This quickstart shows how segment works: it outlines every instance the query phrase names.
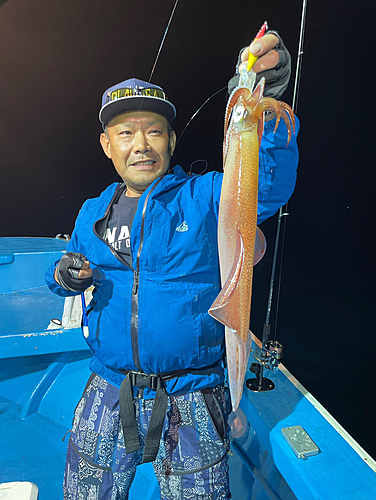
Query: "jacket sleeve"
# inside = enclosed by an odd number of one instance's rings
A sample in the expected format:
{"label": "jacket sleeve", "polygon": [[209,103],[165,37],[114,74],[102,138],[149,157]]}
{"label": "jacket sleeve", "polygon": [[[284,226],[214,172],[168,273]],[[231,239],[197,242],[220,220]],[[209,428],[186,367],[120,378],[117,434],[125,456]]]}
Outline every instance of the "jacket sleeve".
{"label": "jacket sleeve", "polygon": [[299,158],[297,144],[297,136],[299,129],[299,121],[295,116],[295,134],[292,134],[290,142],[287,147],[287,128],[282,119],[275,133],[273,133],[275,125],[275,118],[265,124],[264,136],[261,142],[260,153],[259,180],[258,213],[258,223],[262,222],[274,214],[288,201],[292,194],[296,183],[296,172]]}
{"label": "jacket sleeve", "polygon": [[[79,292],[73,292],[66,290],[60,285],[55,281],[54,274],[57,267],[60,261],[60,259],[52,264],[47,270],[45,274],[45,278],[48,288],[54,293],[60,296],[65,297],[79,295]],[[76,229],[77,227],[77,222],[81,214],[82,208],[76,220],[76,227],[73,232],[71,239],[68,243],[66,248],[66,252],[70,252],[83,253],[85,256],[85,251],[84,246],[80,244]]]}
{"label": "jacket sleeve", "polygon": [[[288,201],[292,194],[295,186],[298,161],[297,135],[299,130],[299,120],[295,116],[295,134],[292,134],[290,142],[287,147],[287,128],[282,119],[275,133],[273,133],[276,121],[275,119],[265,123],[264,132],[260,147],[259,156],[259,180],[258,203],[258,224],[259,224],[274,214]],[[217,217],[219,207],[220,193],[222,181],[222,175],[219,175],[214,178],[214,205]]]}

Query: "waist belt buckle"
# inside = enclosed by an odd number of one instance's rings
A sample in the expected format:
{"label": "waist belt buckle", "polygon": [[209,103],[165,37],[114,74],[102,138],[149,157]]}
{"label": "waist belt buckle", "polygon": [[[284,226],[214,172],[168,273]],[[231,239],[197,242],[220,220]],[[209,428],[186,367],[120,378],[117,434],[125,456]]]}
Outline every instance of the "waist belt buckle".
{"label": "waist belt buckle", "polygon": [[148,388],[152,390],[156,391],[158,382],[158,375],[152,374],[148,374],[141,372],[132,371],[128,373],[131,377],[131,381],[133,386],[137,386],[139,388]]}
{"label": "waist belt buckle", "polygon": [[159,376],[154,374],[150,375],[150,389],[155,391],[157,390],[158,380]]}

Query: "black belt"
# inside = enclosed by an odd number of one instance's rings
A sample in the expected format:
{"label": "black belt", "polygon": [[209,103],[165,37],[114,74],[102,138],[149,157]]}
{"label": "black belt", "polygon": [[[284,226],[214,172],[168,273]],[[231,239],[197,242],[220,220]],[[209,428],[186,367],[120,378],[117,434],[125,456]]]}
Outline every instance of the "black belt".
{"label": "black belt", "polygon": [[[139,435],[136,422],[135,409],[133,403],[133,385],[142,390],[146,388],[156,391],[152,413],[147,434],[143,456],[143,463],[151,462],[155,460],[158,452],[168,403],[168,395],[166,391],[165,382],[172,379],[188,373],[202,372],[203,370],[186,369],[158,375],[134,371],[120,370],[126,377],[121,384],[119,393],[120,415],[126,451],[128,454],[140,450]],[[214,368],[218,363],[213,365],[204,369]]]}

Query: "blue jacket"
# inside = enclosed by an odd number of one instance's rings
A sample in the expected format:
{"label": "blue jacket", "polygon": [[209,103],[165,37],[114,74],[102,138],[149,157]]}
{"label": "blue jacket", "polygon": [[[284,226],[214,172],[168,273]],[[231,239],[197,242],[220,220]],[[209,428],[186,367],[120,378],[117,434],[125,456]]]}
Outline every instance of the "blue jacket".
{"label": "blue jacket", "polygon": [[[115,251],[102,237],[112,204],[124,190],[124,184],[113,183],[97,198],[87,200],[80,211],[67,251],[83,253],[92,265],[95,288],[93,300],[89,307],[89,337],[87,341],[94,354],[89,368],[116,386],[120,386],[124,376],[119,369],[141,370],[147,373],[165,373],[188,368],[187,374],[167,382],[167,393],[180,394],[216,385],[224,380],[224,371],[221,364],[224,347],[224,327],[208,315],[208,310],[220,290],[220,279],[217,243],[217,224],[222,178],[222,174],[214,172],[201,176],[189,176],[178,165],[172,173],[156,180],[141,196],[131,231],[131,248],[133,268],[127,267],[118,257]],[[273,135],[274,121],[266,124],[260,151],[260,165],[258,219],[259,223],[275,213],[290,197],[295,185],[298,156],[295,135],[286,149],[286,129],[283,123]],[[57,261],[46,272],[46,281],[51,290],[61,296],[76,295],[67,291],[55,282],[53,275]],[[154,397],[155,392],[146,389],[144,397]]]}

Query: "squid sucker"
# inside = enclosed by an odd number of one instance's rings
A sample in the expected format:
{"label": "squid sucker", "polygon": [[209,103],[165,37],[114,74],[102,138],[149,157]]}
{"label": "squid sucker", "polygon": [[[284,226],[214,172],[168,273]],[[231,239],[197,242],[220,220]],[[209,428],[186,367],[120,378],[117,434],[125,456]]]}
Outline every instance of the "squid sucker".
{"label": "squid sucker", "polygon": [[257,225],[257,215],[259,160],[259,146],[262,137],[264,112],[269,111],[276,113],[276,130],[282,117],[288,129],[288,143],[291,137],[291,130],[296,131],[293,111],[287,104],[270,98],[263,98],[264,78],[253,91],[244,86],[239,86],[232,92],[227,105],[225,121],[225,135],[223,147],[224,172],[220,203],[218,225],[218,242],[222,289],[209,310],[210,315],[225,325],[225,336],[229,386],[233,411],[237,409],[241,400],[251,344],[251,334],[249,330],[252,290],[253,267],[264,255],[266,248],[266,239]]}

